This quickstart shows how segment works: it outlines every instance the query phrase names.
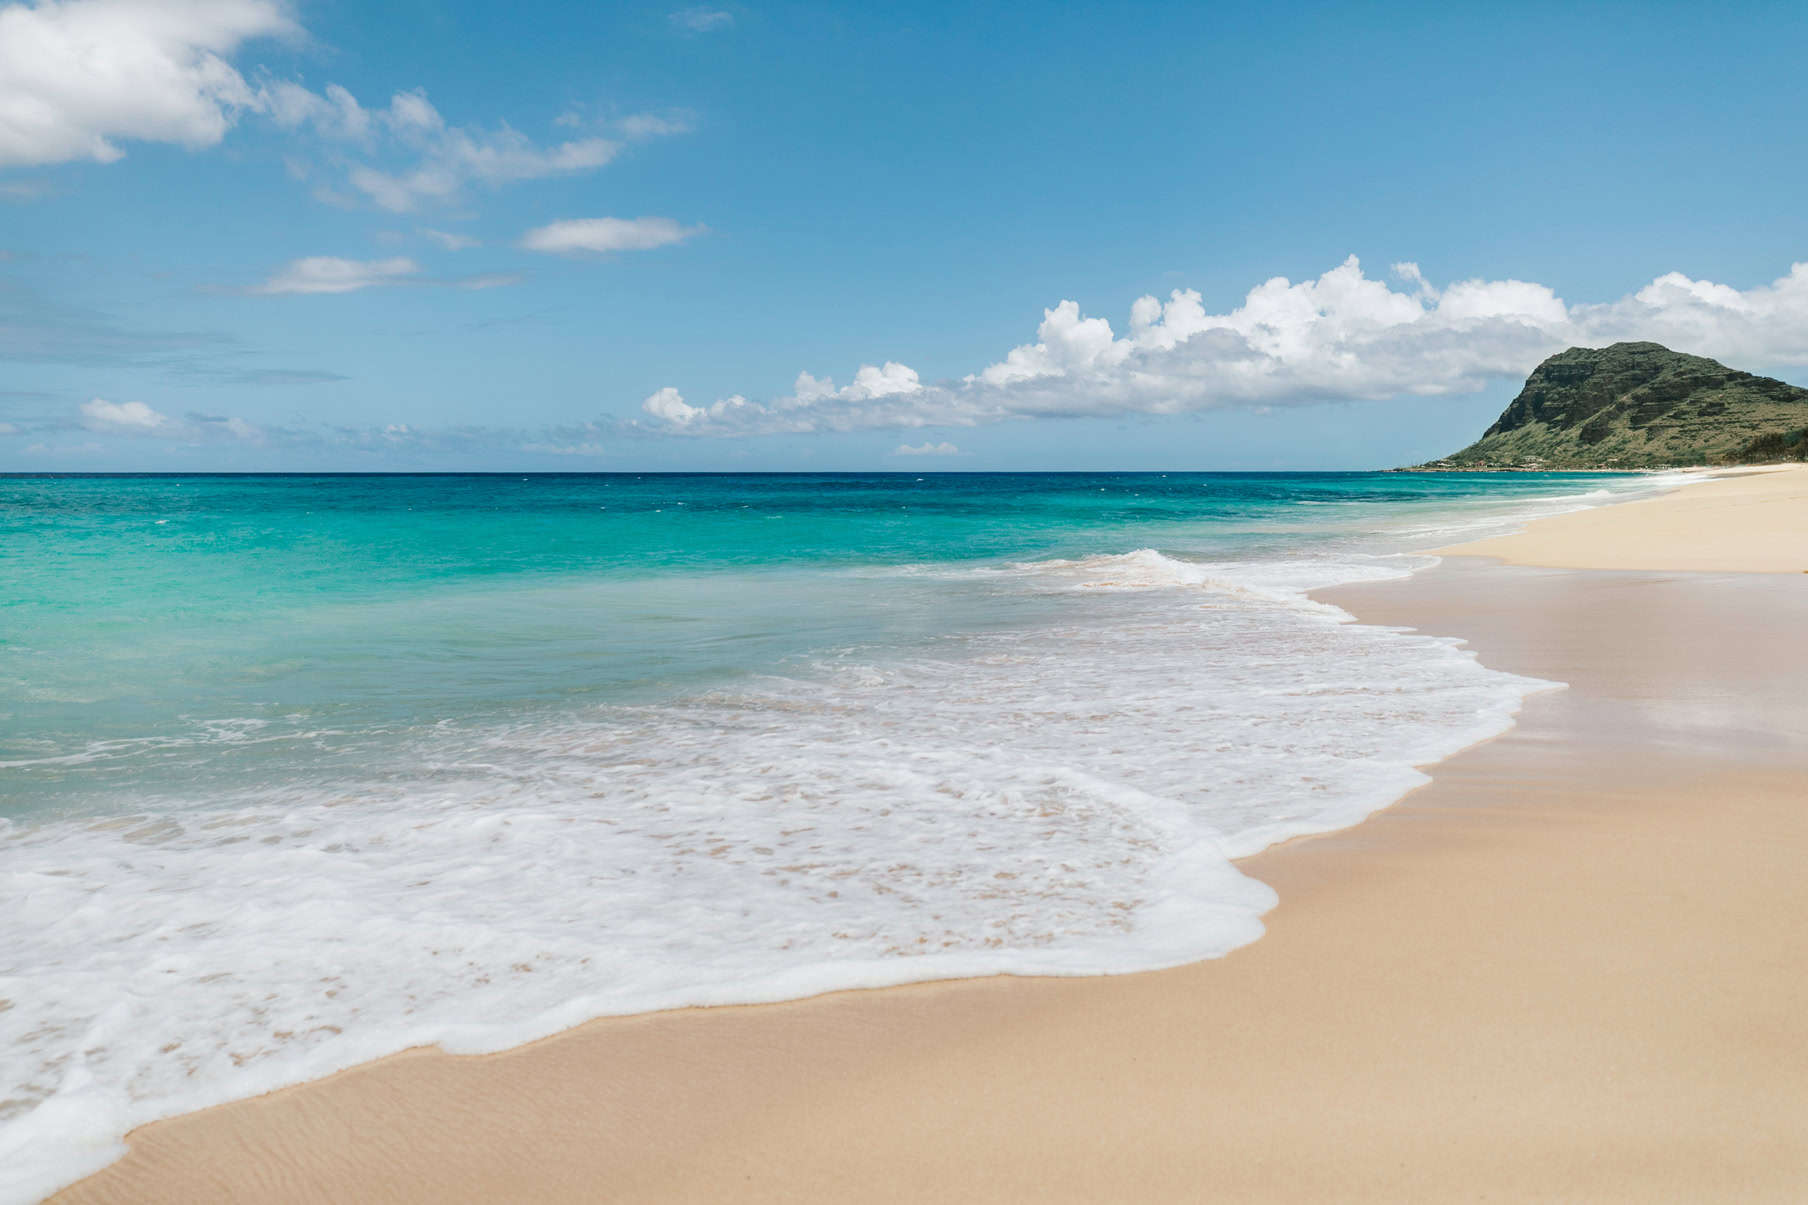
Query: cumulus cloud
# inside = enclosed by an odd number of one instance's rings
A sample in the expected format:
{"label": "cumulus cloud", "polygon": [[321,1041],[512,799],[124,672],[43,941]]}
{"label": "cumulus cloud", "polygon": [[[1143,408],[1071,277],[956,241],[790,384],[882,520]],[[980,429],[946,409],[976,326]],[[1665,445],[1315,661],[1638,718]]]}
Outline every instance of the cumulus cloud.
{"label": "cumulus cloud", "polygon": [[852,381],[848,386],[837,388],[832,378],[816,378],[807,372],[800,372],[794,384],[792,397],[780,401],[779,405],[789,408],[805,407],[824,402],[845,401],[866,401],[889,397],[906,396],[921,393],[924,387],[916,371],[896,361],[887,361],[881,365],[864,364],[859,366]]}
{"label": "cumulus cloud", "polygon": [[672,12],[669,16],[671,23],[683,31],[691,33],[708,33],[726,28],[733,23],[734,18],[731,12],[709,8],[705,6],[694,6]]}
{"label": "cumulus cloud", "polygon": [[1767,285],[1743,290],[1670,271],[1630,296],[1611,303],[1581,308],[1580,318],[1584,328],[1624,338],[1645,338],[1684,350],[1738,363],[1782,365],[1808,364],[1808,263],[1795,263],[1788,274]]}
{"label": "cumulus cloud", "polygon": [[315,256],[295,260],[279,269],[253,291],[262,294],[334,294],[351,292],[379,285],[400,283],[419,273],[420,267],[414,260],[404,257],[365,261],[326,256]]}
{"label": "cumulus cloud", "polygon": [[703,226],[686,227],[669,218],[658,217],[622,218],[598,218],[561,220],[530,230],[523,235],[520,244],[524,249],[560,254],[601,253],[632,250],[647,250],[680,242],[703,231]]}
{"label": "cumulus cloud", "polygon": [[900,444],[894,451],[893,455],[916,456],[950,456],[960,454],[960,449],[954,443],[945,441],[936,444],[926,441],[919,445]]}
{"label": "cumulus cloud", "polygon": [[142,0],[46,0],[31,6],[16,3],[0,7],[0,165],[46,164],[80,160],[111,162],[125,154],[118,142],[134,140],[174,143],[196,149],[217,144],[241,112],[263,107],[263,99],[227,60],[246,40],[298,32],[282,5],[271,0],[210,0],[206,3],[147,3]]}
{"label": "cumulus cloud", "polygon": [[928,384],[904,364],[862,365],[848,387],[801,372],[788,396],[726,408],[690,407],[682,420],[647,412],[687,434],[740,434],[971,425],[1020,417],[1183,413],[1219,408],[1473,392],[1491,381],[1522,376],[1542,358],[1565,347],[1645,339],[1744,365],[1808,364],[1808,263],[1769,285],[1743,290],[1670,272],[1629,296],[1605,303],[1568,304],[1546,285],[1520,280],[1462,280],[1437,288],[1411,262],[1392,266],[1396,284],[1367,276],[1354,256],[1315,278],[1298,282],[1278,277],[1259,284],[1226,313],[1210,313],[1198,291],[1182,289],[1136,300],[1121,334],[1106,317],[1088,316],[1070,299],[1045,310],[1032,340],[1007,350],[998,360],[958,379]]}
{"label": "cumulus cloud", "polygon": [[[412,212],[429,204],[457,200],[470,185],[491,185],[592,171],[610,162],[623,147],[615,138],[583,137],[543,144],[505,123],[490,127],[450,124],[419,89],[394,92],[387,104],[370,107],[336,82],[317,92],[295,81],[263,79],[251,84],[229,60],[246,44],[260,38],[301,36],[286,0],[41,0],[34,4],[0,2],[0,167],[85,160],[111,162],[125,154],[120,143],[135,140],[175,143],[195,149],[215,145],[244,113],[259,113],[279,127],[312,136],[316,153],[289,155],[290,171],[298,178],[313,178],[315,196],[340,205],[368,203],[393,212]],[[690,124],[682,114],[638,114],[619,122],[620,138],[635,141],[685,132]],[[343,185],[322,184],[322,175],[340,178]]]}
{"label": "cumulus cloud", "polygon": [[719,400],[707,407],[698,407],[687,404],[679,390],[665,386],[643,400],[641,409],[652,417],[680,427],[702,420],[719,419],[749,404],[743,396],[735,395]]}
{"label": "cumulus cloud", "polygon": [[863,365],[857,370],[852,384],[841,391],[840,395],[855,400],[875,399],[919,393],[923,388],[916,371],[900,363],[888,361],[881,366]]}

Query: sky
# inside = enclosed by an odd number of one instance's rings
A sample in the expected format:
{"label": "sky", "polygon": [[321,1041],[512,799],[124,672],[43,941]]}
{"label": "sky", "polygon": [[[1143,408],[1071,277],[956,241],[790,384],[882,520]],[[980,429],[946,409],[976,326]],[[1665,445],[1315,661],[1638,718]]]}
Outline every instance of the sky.
{"label": "sky", "polygon": [[1644,338],[1808,385],[1808,5],[719,3],[483,4],[330,0],[0,0],[0,471],[1360,469],[1411,463],[1453,451],[1481,433],[1540,359],[1565,347]]}

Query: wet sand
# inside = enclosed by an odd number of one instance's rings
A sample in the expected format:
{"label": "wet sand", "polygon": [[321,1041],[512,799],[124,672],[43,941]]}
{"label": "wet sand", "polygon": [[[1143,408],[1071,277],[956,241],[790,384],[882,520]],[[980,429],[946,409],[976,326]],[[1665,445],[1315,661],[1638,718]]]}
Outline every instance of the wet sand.
{"label": "wet sand", "polygon": [[[1515,730],[1437,765],[1432,783],[1353,830],[1293,841],[1242,863],[1281,894],[1264,939],[1225,958],[1162,972],[1093,979],[988,979],[839,994],[797,1002],[600,1020],[512,1052],[470,1058],[415,1050],[314,1083],[139,1129],[126,1158],[59,1197],[70,1201],[385,1200],[881,1201],[1014,1200],[1448,1200],[1801,1201],[1808,1193],[1808,711],[1808,578],[1771,573],[1571,572],[1456,558],[1409,581],[1342,588],[1324,595],[1365,620],[1466,637],[1489,665],[1570,684],[1530,698]],[[1808,530],[1808,505],[1767,507],[1771,546]],[[1655,512],[1720,482],[1593,514]]]}

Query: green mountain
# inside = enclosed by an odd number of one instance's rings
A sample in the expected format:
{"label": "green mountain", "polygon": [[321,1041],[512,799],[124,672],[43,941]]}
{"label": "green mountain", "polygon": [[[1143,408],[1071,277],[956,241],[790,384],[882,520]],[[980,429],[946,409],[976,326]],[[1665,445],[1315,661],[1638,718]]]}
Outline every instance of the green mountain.
{"label": "green mountain", "polygon": [[1650,342],[1627,342],[1599,349],[1571,348],[1544,361],[1529,376],[1521,392],[1479,440],[1447,458],[1419,467],[1429,469],[1636,469],[1808,460],[1808,390],[1726,367],[1711,359],[1679,353]]}

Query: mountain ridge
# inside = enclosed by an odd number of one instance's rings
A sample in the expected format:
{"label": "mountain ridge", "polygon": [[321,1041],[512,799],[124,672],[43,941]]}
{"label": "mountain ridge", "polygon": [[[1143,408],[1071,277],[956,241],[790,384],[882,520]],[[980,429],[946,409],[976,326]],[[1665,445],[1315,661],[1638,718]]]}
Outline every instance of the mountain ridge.
{"label": "mountain ridge", "polygon": [[1673,468],[1746,463],[1774,463],[1808,459],[1808,389],[1730,368],[1709,358],[1680,353],[1653,342],[1619,342],[1603,348],[1571,347],[1544,360],[1529,376],[1521,391],[1479,439],[1457,452],[1414,468],[1446,471]]}

